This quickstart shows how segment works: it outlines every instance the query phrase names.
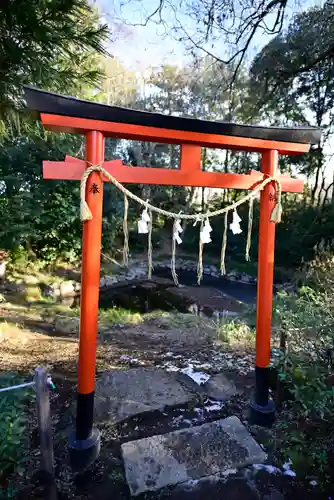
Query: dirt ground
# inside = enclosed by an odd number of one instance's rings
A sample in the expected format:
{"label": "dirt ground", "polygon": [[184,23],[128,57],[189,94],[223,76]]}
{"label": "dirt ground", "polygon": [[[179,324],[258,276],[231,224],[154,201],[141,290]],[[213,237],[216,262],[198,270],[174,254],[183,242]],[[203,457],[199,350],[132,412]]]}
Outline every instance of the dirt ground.
{"label": "dirt ground", "polygon": [[[128,500],[130,496],[125,479],[120,450],[122,442],[168,432],[191,425],[196,425],[233,414],[239,417],[247,426],[248,404],[254,383],[252,369],[254,362],[254,349],[250,346],[224,346],[217,343],[216,333],[209,321],[198,318],[192,322],[181,315],[172,323],[161,318],[154,318],[138,325],[114,325],[103,330],[98,339],[97,354],[97,373],[113,368],[130,368],[134,366],[160,366],[170,362],[182,365],[195,362],[209,365],[207,370],[210,374],[224,370],[243,390],[242,395],[232,399],[219,410],[209,412],[204,408],[176,408],[166,412],[156,412],[133,418],[115,426],[101,425],[102,447],[99,459],[85,474],[73,474],[68,464],[67,447],[67,438],[69,430],[73,424],[76,390],[76,367],[78,351],[77,323],[71,319],[60,328],[55,320],[47,320],[31,308],[8,305],[0,307],[0,368],[1,372],[16,371],[29,378],[37,366],[47,366],[57,387],[51,398],[55,450],[57,499],[102,499]],[[143,500],[171,499],[176,500],[195,500],[205,498],[233,500],[270,500],[291,499],[299,493],[303,499],[329,499],[329,494],[323,495],[312,487],[286,477],[272,475],[262,471],[256,474],[249,468],[218,481],[208,480],[201,483],[190,485],[185,489],[176,488],[160,493],[142,495],[136,498]],[[39,472],[39,444],[36,425],[35,407],[31,405],[28,409],[30,442],[29,459],[26,463],[24,476],[14,474],[13,479],[20,492],[17,499],[31,499],[54,498],[45,485],[43,476]],[[251,432],[265,447],[270,441],[270,431],[252,428]],[[269,448],[269,456],[275,460],[273,453]]]}

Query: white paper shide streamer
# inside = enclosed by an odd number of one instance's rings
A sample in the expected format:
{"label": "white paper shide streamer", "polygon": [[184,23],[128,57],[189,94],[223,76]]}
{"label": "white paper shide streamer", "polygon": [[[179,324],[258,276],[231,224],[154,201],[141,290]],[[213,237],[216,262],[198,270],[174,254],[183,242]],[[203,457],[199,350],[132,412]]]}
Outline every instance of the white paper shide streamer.
{"label": "white paper shide streamer", "polygon": [[232,223],[230,224],[230,228],[233,234],[238,234],[242,233],[242,230],[240,226],[241,219],[238,214],[236,209],[234,209],[233,212],[232,219]]}
{"label": "white paper shide streamer", "polygon": [[150,222],[150,217],[146,208],[142,211],[141,218],[138,222],[138,233],[141,234],[148,234],[149,230],[148,226],[148,222]]}
{"label": "white paper shide streamer", "polygon": [[212,228],[210,224],[208,217],[205,221],[200,233],[200,239],[203,244],[209,243],[212,241],[211,238],[210,234],[212,230]]}
{"label": "white paper shide streamer", "polygon": [[181,224],[181,220],[179,219],[177,219],[174,225],[174,229],[173,238],[177,243],[177,244],[181,244],[182,242],[180,235],[183,231]]}

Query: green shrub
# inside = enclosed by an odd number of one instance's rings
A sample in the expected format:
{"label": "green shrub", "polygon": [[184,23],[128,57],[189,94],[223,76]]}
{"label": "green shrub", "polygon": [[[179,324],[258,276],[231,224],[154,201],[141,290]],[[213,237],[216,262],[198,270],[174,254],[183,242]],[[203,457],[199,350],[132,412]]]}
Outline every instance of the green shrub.
{"label": "green shrub", "polygon": [[313,260],[305,264],[301,269],[297,275],[297,284],[302,284],[307,281],[308,286],[324,293],[331,293],[334,280],[334,257],[333,253],[327,250],[320,250]]}
{"label": "green shrub", "polygon": [[294,397],[295,403],[300,404],[300,410],[307,416],[312,413],[323,418],[334,413],[333,398],[333,390],[328,388],[326,381],[330,374],[329,357],[333,346],[334,334],[334,308],[331,298],[327,293],[320,292],[306,286],[302,286],[297,294],[279,294],[275,301],[274,314],[274,323],[285,337],[286,351],[278,361],[279,378],[283,380]]}
{"label": "green shrub", "polygon": [[255,330],[249,326],[246,322],[238,320],[224,319],[224,318],[217,321],[216,320],[213,324],[217,334],[217,339],[222,342],[229,343],[244,343],[242,344],[254,343],[255,339]]}
{"label": "green shrub", "polygon": [[309,417],[325,419],[334,417],[334,395],[333,388],[328,386],[327,382],[328,372],[326,364],[319,360],[315,361],[303,353],[299,354],[293,353],[282,357],[279,366],[279,379],[284,382],[290,393],[293,397],[293,404],[297,406],[296,411],[305,417]]}
{"label": "green shrub", "polygon": [[[284,387],[284,393],[290,395],[289,400],[284,402],[282,406],[283,414],[279,426],[282,432],[282,436],[276,436],[275,446],[281,450],[283,460],[290,458],[297,473],[305,477],[315,476],[323,487],[329,482],[332,474],[330,470],[329,453],[333,444],[332,430],[334,422],[334,391],[331,383],[332,375],[332,357],[334,333],[334,306],[332,302],[333,295],[332,288],[320,280],[318,288],[312,288],[304,284],[296,294],[280,294],[275,298],[274,315],[274,324],[279,331],[284,342],[285,351],[277,358],[275,363],[278,373],[279,385]],[[319,267],[319,261],[312,264],[312,274],[307,274],[307,278],[314,277]],[[305,283],[306,273],[301,281]],[[317,282],[311,281],[313,285]]]}
{"label": "green shrub", "polygon": [[114,307],[107,309],[99,309],[99,317],[100,321],[104,324],[138,324],[142,322],[144,317],[139,313],[133,312],[127,309],[122,308],[118,307]]}
{"label": "green shrub", "polygon": [[[26,430],[26,424],[27,420],[26,413],[26,406],[32,390],[26,389],[20,389],[11,391],[0,393],[0,433],[1,437],[0,442],[0,484],[6,484],[9,475],[19,464],[26,454],[28,436]],[[0,375],[0,387],[6,387],[22,383],[22,379],[15,374],[9,373]]]}

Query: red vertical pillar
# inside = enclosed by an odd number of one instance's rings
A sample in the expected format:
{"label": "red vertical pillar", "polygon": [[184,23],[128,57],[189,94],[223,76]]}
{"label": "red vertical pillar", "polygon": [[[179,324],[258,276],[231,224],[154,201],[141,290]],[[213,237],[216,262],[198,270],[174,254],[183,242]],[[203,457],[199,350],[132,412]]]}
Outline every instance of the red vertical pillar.
{"label": "red vertical pillar", "polygon": [[[269,397],[269,386],[268,382],[269,376],[271,331],[273,296],[274,256],[275,242],[275,223],[270,221],[273,208],[275,205],[275,186],[271,183],[266,185],[261,193],[260,202],[260,221],[259,234],[258,267],[257,312],[256,331],[256,366],[255,370],[256,380],[256,386],[255,397],[251,404],[251,410],[252,420],[264,425],[272,423],[275,410],[273,401]],[[262,173],[269,176],[275,176],[277,172],[278,160],[278,152],[274,150],[262,153]]]}
{"label": "red vertical pillar", "polygon": [[[96,343],[98,328],[98,314],[102,226],[103,182],[100,173],[93,172],[88,179],[86,187],[86,200],[92,213],[92,220],[83,222],[82,255],[81,309],[80,314],[80,336],[78,370],[78,390],[76,428],[75,434],[70,441],[71,460],[74,467],[80,469],[84,468],[97,458],[100,447],[100,437],[97,429],[93,429],[94,398],[96,361]],[[86,154],[87,168],[95,164],[101,164],[104,159],[104,135],[100,132],[92,131],[87,133],[86,140]]]}

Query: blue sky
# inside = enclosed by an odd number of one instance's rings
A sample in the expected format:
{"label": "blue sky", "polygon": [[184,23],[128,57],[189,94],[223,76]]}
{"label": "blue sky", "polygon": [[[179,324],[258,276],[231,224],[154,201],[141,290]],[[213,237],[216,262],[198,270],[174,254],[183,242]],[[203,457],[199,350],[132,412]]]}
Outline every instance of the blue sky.
{"label": "blue sky", "polygon": [[[159,4],[159,0],[95,0],[94,4],[98,7],[101,15],[111,27],[114,39],[110,46],[110,50],[127,68],[140,71],[153,66],[158,66],[165,62],[181,65],[185,63],[188,57],[183,44],[176,41],[163,27],[151,22],[145,27],[132,25],[144,21],[150,13],[154,11]],[[297,11],[304,10],[310,6],[322,4],[323,0],[289,0],[292,7],[288,7],[287,20]],[[248,54],[249,61],[257,52],[262,47],[269,41],[270,37],[258,31]],[[196,30],[196,25],[186,17],[177,13],[180,17],[183,24],[191,34]],[[209,49],[223,58],[224,54],[223,42]],[[173,13],[169,15],[165,13],[164,18],[169,23],[173,23]]]}

